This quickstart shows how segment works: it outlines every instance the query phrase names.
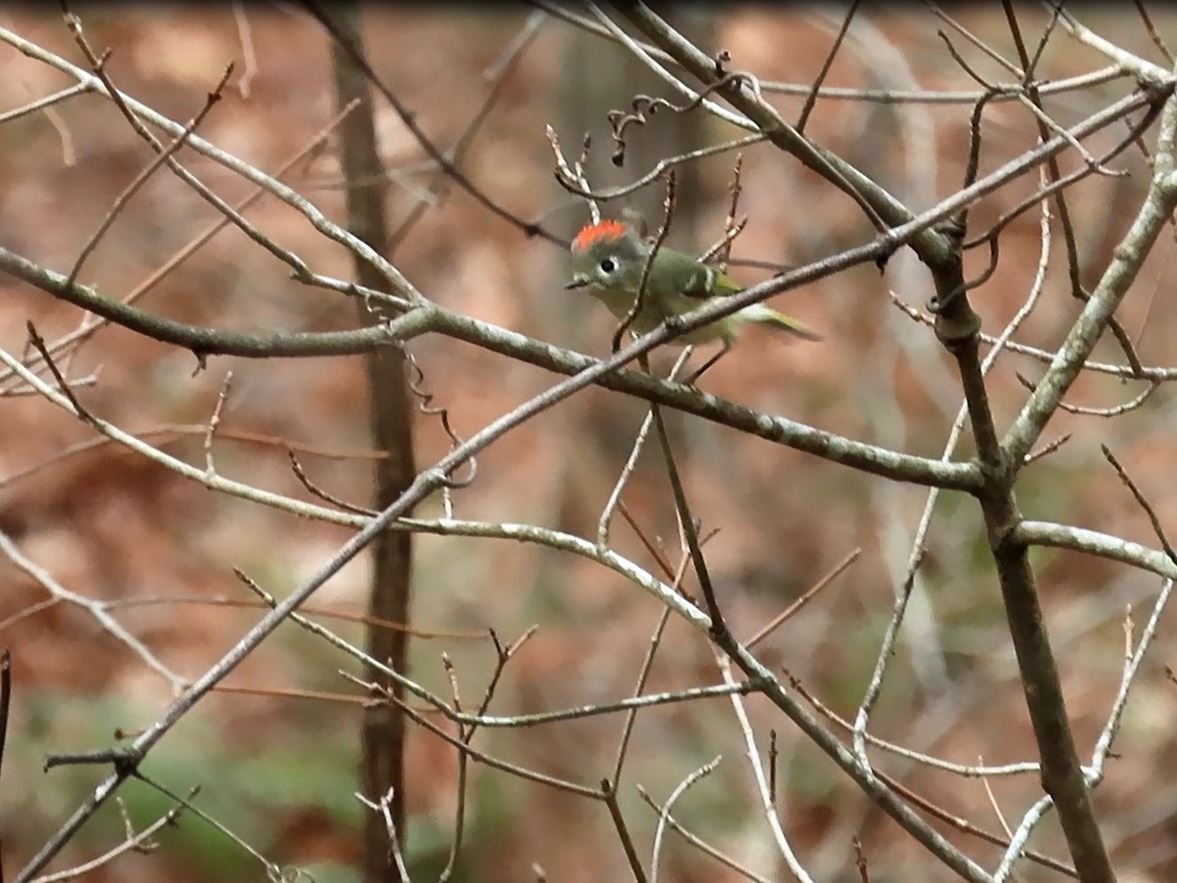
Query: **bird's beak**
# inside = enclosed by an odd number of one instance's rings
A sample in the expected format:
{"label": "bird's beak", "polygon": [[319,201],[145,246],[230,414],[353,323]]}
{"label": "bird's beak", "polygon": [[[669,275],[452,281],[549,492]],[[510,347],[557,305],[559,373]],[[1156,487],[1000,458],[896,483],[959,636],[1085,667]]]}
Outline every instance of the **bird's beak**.
{"label": "bird's beak", "polygon": [[590,277],[582,275],[576,275],[571,281],[564,285],[564,290],[570,290],[580,288],[586,286],[590,281]]}

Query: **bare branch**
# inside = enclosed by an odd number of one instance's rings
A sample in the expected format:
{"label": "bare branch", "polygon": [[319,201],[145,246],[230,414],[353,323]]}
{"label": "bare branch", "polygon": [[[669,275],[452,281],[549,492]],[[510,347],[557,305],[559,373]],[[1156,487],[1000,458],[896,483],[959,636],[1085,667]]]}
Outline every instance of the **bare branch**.
{"label": "bare branch", "polygon": [[674,789],[661,809],[654,837],[651,864],[651,883],[657,883],[663,837],[670,812],[674,804],[682,794],[698,781],[708,775],[716,769],[722,758],[717,755],[714,759],[691,773]]}
{"label": "bare branch", "polygon": [[1011,539],[1020,543],[1070,549],[1130,565],[1159,575],[1166,578],[1177,578],[1177,568],[1166,552],[1151,549],[1134,542],[1089,529],[1046,522],[1026,520],[1020,523],[1013,532]]}
{"label": "bare branch", "polygon": [[856,548],[848,554],[826,574],[822,577],[778,615],[771,620],[744,643],[745,647],[750,650],[773,633],[778,627],[795,615],[814,598],[817,594],[832,582],[853,563],[857,560],[861,552],[861,548]]}
{"label": "bare branch", "polygon": [[566,242],[536,223],[525,221],[488,196],[483,190],[472,183],[465,173],[427,137],[416,118],[390,88],[383,83],[355,45],[339,28],[336,22],[316,4],[312,3],[309,7],[310,11],[325,29],[393,108],[398,116],[430,157],[445,174],[489,211],[521,230],[528,237],[538,236],[559,245],[566,246]]}
{"label": "bare branch", "polygon": [[28,104],[0,114],[0,125],[14,120],[42,109],[46,109],[82,93],[90,91],[89,85],[83,83],[79,83],[34,101]]}
{"label": "bare branch", "polygon": [[1169,64],[1172,66],[1175,61],[1174,56],[1158,33],[1144,5],[1143,0],[1134,0],[1135,5],[1148,33],[1150,38]]}
{"label": "bare branch", "polygon": [[666,190],[663,204],[664,210],[663,219],[650,249],[644,260],[642,271],[633,304],[614,330],[611,340],[611,352],[616,353],[620,348],[624,334],[642,312],[652,269],[656,258],[666,239],[674,213],[675,203],[675,190],[676,174],[672,168],[666,175]]}
{"label": "bare branch", "polygon": [[357,792],[353,795],[357,800],[374,812],[379,813],[384,821],[389,843],[388,850],[401,883],[411,883],[401,850],[400,843],[390,806],[394,796],[391,788],[376,804],[361,793]]}
{"label": "bare branch", "polygon": [[1166,554],[1173,563],[1177,566],[1177,553],[1170,543],[1162,526],[1154,508],[1132,480],[1116,458],[1106,444],[1101,444],[1101,450],[1108,461],[1113,467],[1121,481],[1128,489],[1147,516],[1154,531]]}
{"label": "bare branch", "polygon": [[797,133],[802,135],[809,117],[816,103],[817,97],[848,30],[859,5],[859,0],[852,0],[841,26],[806,99],[796,125]]}
{"label": "bare branch", "polygon": [[1068,12],[1063,10],[1059,17],[1065,28],[1076,40],[1105,55],[1123,69],[1129,71],[1144,85],[1151,87],[1169,87],[1173,82],[1173,73],[1147,61],[1107,40],[1081,24]]}
{"label": "bare branch", "polygon": [[67,278],[67,284],[72,284],[77,278],[86,259],[93,251],[130,200],[141,188],[155,171],[172,157],[185,143],[222,96],[222,92],[233,70],[233,64],[229,63],[215,88],[208,94],[205,104],[197,114],[185,125],[184,130],[145,167],[140,172],[115,199],[105,217],[83,246]]}
{"label": "bare branch", "polygon": [[652,799],[642,786],[638,784],[637,789],[642,799],[658,814],[660,819],[664,817],[668,826],[679,833],[684,839],[703,852],[746,879],[759,883],[769,883],[768,879],[752,871],[685,828],[671,815],[665,812],[665,808]]}
{"label": "bare branch", "polygon": [[[646,883],[647,879],[618,803],[615,791],[609,779],[601,780],[601,788],[607,808],[621,842],[636,883]],[[658,845],[660,829],[656,834],[653,859],[651,869],[651,883],[656,883],[658,866],[659,849]]]}
{"label": "bare branch", "polygon": [[[157,820],[139,832],[130,832],[128,837],[121,843],[107,852],[85,863],[60,871],[36,877],[33,883],[65,883],[101,869],[125,853],[150,851],[154,846],[153,836],[165,827],[173,826],[186,807],[182,804],[177,804]],[[195,795],[199,789],[195,787],[189,791],[189,799]]]}
{"label": "bare branch", "polygon": [[[733,694],[732,703],[744,741],[746,757],[752,770],[761,809],[772,833],[775,843],[792,875],[801,883],[813,883],[813,879],[800,862],[786,836],[763,768],[751,724],[742,700]],[[716,659],[725,683],[733,683],[730,660],[716,651]]]}
{"label": "bare branch", "polygon": [[1163,112],[1156,159],[1156,170],[1147,196],[1132,225],[1116,249],[1114,257],[1052,362],[1049,369],[1008,430],[1002,442],[1004,453],[1012,462],[1020,462],[1035,442],[1079,372],[1140,269],[1145,257],[1160,234],[1177,203],[1177,182],[1172,179],[1173,160],[1172,151],[1174,132],[1177,127],[1177,103],[1170,97]]}
{"label": "bare branch", "polygon": [[111,616],[102,603],[74,592],[61,585],[49,572],[32,561],[22,553],[6,532],[0,531],[0,553],[6,556],[13,565],[32,579],[53,597],[85,610],[103,629],[138,657],[154,672],[165,679],[175,694],[179,695],[188,682],[168,667],[141,641],[129,632],[118,620]]}

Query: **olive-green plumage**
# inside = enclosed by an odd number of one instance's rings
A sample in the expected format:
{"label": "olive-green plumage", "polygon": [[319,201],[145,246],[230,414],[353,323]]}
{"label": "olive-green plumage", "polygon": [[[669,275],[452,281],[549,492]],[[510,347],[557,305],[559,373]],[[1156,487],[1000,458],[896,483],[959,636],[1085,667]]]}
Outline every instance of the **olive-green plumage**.
{"label": "olive-green plumage", "polygon": [[[650,247],[630,225],[612,221],[605,221],[581,230],[572,246],[571,277],[565,288],[584,288],[621,320],[632,310]],[[729,277],[687,255],[662,246],[654,256],[648,277],[641,310],[630,329],[639,334],[648,333],[670,316],[688,313],[714,297],[726,297],[743,289]],[[754,304],[722,319],[682,335],[677,340],[688,345],[719,340],[730,346],[744,323],[751,322],[779,329],[814,341],[821,338],[796,320],[760,304]]]}

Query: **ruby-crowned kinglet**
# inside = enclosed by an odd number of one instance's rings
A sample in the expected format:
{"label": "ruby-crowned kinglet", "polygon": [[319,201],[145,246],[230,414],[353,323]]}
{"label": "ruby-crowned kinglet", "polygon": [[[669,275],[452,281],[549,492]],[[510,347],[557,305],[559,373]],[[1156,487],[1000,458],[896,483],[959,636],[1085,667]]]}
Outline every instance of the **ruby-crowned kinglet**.
{"label": "ruby-crowned kinglet", "polygon": [[[627,316],[636,299],[645,265],[652,246],[644,242],[632,226],[618,221],[606,220],[582,228],[572,243],[571,278],[565,289],[585,288],[621,320]],[[688,313],[714,298],[729,296],[741,290],[741,286],[725,274],[683,253],[661,246],[654,256],[649,272],[641,309],[630,327],[637,334],[647,334],[670,316]],[[743,324],[751,322],[782,330],[810,340],[820,340],[819,336],[797,321],[761,304],[752,304],[728,316],[689,332],[676,339],[680,343],[697,344],[721,340],[725,349],[731,345]]]}

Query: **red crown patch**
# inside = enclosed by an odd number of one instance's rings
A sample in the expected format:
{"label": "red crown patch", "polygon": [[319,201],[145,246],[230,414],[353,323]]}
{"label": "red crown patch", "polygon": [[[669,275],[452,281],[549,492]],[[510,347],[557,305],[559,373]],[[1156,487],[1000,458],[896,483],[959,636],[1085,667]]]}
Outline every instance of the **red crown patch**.
{"label": "red crown patch", "polygon": [[625,234],[628,228],[624,223],[612,220],[606,220],[599,223],[586,226],[580,230],[572,244],[573,251],[581,251],[602,239],[610,239],[617,238]]}

